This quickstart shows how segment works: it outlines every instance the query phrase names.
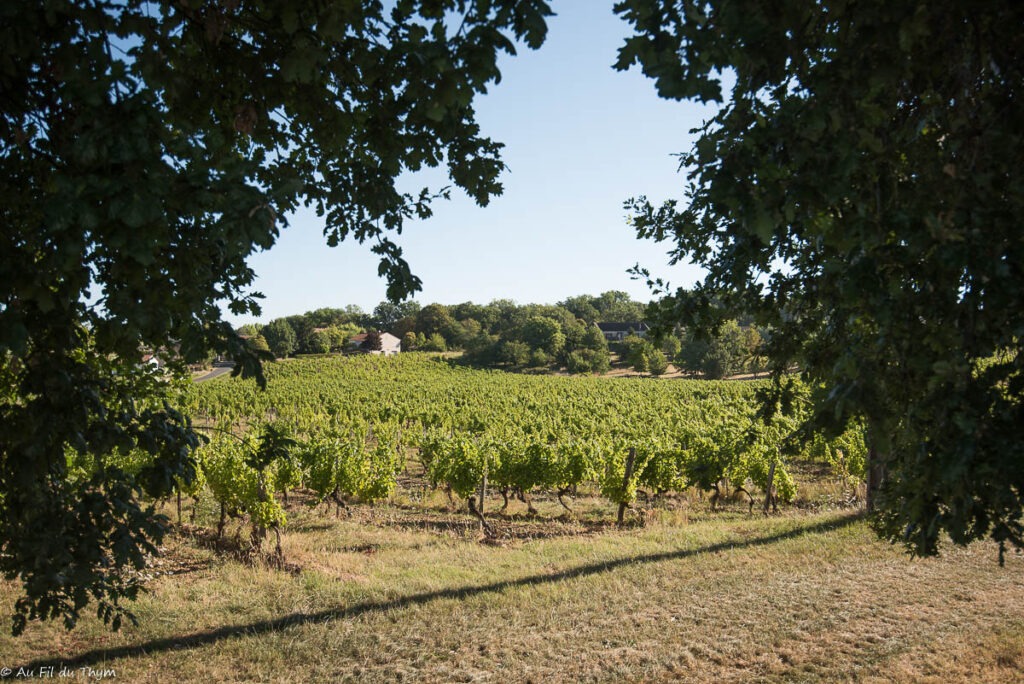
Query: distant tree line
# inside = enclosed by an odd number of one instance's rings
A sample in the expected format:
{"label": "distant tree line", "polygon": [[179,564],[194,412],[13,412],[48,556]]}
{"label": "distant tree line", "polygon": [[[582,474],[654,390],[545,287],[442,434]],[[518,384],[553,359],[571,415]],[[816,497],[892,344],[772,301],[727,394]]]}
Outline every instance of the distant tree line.
{"label": "distant tree line", "polygon": [[263,326],[251,324],[241,326],[237,332],[249,338],[252,344],[259,348],[271,351],[276,357],[281,358],[296,354],[320,354],[344,351],[352,337],[367,330],[388,330],[393,324],[398,311],[403,315],[414,314],[421,307],[415,302],[396,304],[385,302],[376,308],[372,314],[368,314],[356,305],[349,305],[342,308],[322,308],[299,315],[294,315],[275,319]]}
{"label": "distant tree line", "polygon": [[455,305],[381,302],[370,314],[353,304],[342,308],[326,308],[272,320],[266,326],[246,325],[238,329],[256,347],[271,351],[278,359],[297,354],[318,354],[346,351],[353,336],[363,332],[387,332],[401,339],[403,351],[445,352],[462,351],[461,362],[474,366],[520,370],[565,370],[574,374],[605,373],[611,368],[612,352],[617,352],[621,361],[639,372],[662,375],[673,362],[678,368],[713,379],[758,370],[756,361],[761,335],[751,327],[730,320],[715,337],[699,339],[680,329],[653,341],[634,334],[610,347],[596,323],[642,324],[646,317],[646,304],[632,300],[626,292],[610,291],[597,295],[578,295],[552,305],[530,304],[521,305],[504,298],[485,304],[467,302]]}
{"label": "distant tree line", "polygon": [[608,369],[610,360],[608,346],[594,324],[598,322],[632,322],[644,320],[645,304],[634,301],[624,292],[610,291],[597,296],[579,295],[553,305],[519,304],[505,298],[485,304],[467,302],[455,305],[381,302],[370,314],[353,305],[342,308],[324,308],[302,314],[274,319],[265,325],[247,324],[237,330],[255,347],[270,351],[278,358],[299,354],[312,354],[345,351],[352,337],[364,331],[387,332],[401,339],[403,351],[462,351],[465,362],[483,366],[501,366],[519,369],[563,366],[574,372],[603,372]]}

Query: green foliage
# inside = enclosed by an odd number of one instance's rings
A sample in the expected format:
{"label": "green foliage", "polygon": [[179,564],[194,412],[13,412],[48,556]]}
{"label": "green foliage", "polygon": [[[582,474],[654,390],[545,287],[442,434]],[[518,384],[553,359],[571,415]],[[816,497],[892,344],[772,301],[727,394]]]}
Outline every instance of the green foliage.
{"label": "green foliage", "polygon": [[305,483],[317,496],[316,504],[331,497],[356,498],[369,503],[387,498],[394,491],[397,476],[404,464],[401,454],[399,430],[395,425],[383,423],[371,428],[363,423],[354,423],[347,432],[334,429],[322,431],[307,441],[299,451],[298,459],[306,475]]}
{"label": "green foliage", "polygon": [[422,308],[416,315],[416,333],[422,334],[430,340],[435,340],[439,337],[444,341],[445,349],[459,338],[461,332],[461,328],[444,305],[434,303]]}
{"label": "green foliage", "polygon": [[467,318],[458,321],[458,325],[460,329],[459,333],[455,342],[458,348],[466,349],[481,335],[486,335],[482,328],[481,324],[478,320],[471,318]]}
{"label": "green foliage", "polygon": [[523,326],[520,333],[522,340],[533,350],[538,350],[549,356],[557,356],[565,345],[566,337],[558,321],[548,317],[540,316],[533,316]]}
{"label": "green foliage", "polygon": [[560,441],[554,445],[553,462],[550,468],[550,480],[545,484],[556,489],[569,489],[597,479],[599,470],[598,452],[594,450],[593,445],[584,439],[569,439]]}
{"label": "green foliage", "polygon": [[647,372],[648,368],[647,351],[648,345],[644,339],[634,334],[627,336],[621,343],[624,360],[638,372]]}
{"label": "green foliage", "polygon": [[559,303],[559,305],[572,313],[575,317],[591,324],[601,320],[600,313],[594,305],[592,300],[596,299],[588,295],[579,295],[581,296],[571,297]]}
{"label": "green foliage", "polygon": [[852,483],[865,480],[866,474],[867,446],[865,439],[866,432],[863,424],[855,422],[842,434],[829,440],[825,439],[822,435],[817,435],[808,448],[809,453],[817,460],[827,463],[845,479]]}
{"label": "green foliage", "polygon": [[[778,411],[770,419],[758,414],[759,394],[771,388],[768,383],[688,381],[659,383],[519,375],[479,371],[433,362],[419,354],[388,358],[356,356],[339,359],[308,358],[267,368],[273,385],[264,393],[238,381],[197,384],[194,410],[242,425],[274,409],[280,424],[311,436],[298,450],[297,466],[277,458],[272,473],[277,489],[294,467],[320,501],[334,497],[372,500],[388,496],[403,465],[403,448],[416,447],[428,479],[464,497],[473,493],[485,471],[493,487],[556,491],[593,483],[616,503],[631,502],[638,486],[656,492],[695,487],[712,490],[726,482],[749,491],[766,490],[771,463],[776,464],[773,485],[781,501],[791,500],[796,488],[785,461],[794,454],[828,463],[845,460],[855,467],[854,447],[863,444],[863,427],[854,426],[838,441],[806,437],[798,430],[802,413],[808,410],[808,390],[796,386],[791,401],[795,418]],[[638,456],[631,480],[623,487],[625,457],[635,447]]]}
{"label": "green foliage", "polygon": [[678,367],[692,373],[703,373],[704,361],[711,346],[708,341],[695,335],[692,331],[686,331],[683,335],[679,351],[674,360]]}
{"label": "green foliage", "polygon": [[284,423],[267,423],[262,428],[256,445],[246,457],[246,464],[258,472],[263,472],[278,461],[287,458],[298,443],[292,438],[290,428]]}
{"label": "green foliage", "polygon": [[[274,244],[288,214],[305,204],[322,216],[329,245],[348,239],[372,245],[393,300],[420,287],[391,237],[410,219],[424,219],[447,190],[400,193],[411,172],[444,165],[447,178],[482,205],[501,192],[499,144],[480,135],[472,100],[499,79],[498,57],[515,51],[515,40],[536,49],[544,40],[549,9],[544,0],[501,0],[468,4],[459,0],[327,3],[310,0],[247,2],[53,2],[3,5],[0,11],[0,56],[3,96],[0,105],[0,195],[3,199],[0,253],[0,571],[23,586],[24,596],[15,606],[17,632],[31,619],[61,618],[71,627],[88,600],[97,600],[101,617],[119,626],[122,600],[138,593],[131,572],[161,538],[163,523],[139,497],[162,496],[190,479],[197,438],[179,414],[162,404],[175,393],[163,380],[135,378],[144,350],[174,350],[170,373],[187,377],[185,366],[218,351],[237,361],[236,372],[263,380],[259,353],[220,318],[222,305],[236,315],[260,313],[247,257]],[[65,454],[68,448],[97,458],[138,448],[152,456],[149,464],[136,475],[98,465],[86,487],[68,481]],[[291,352],[265,331],[266,342],[282,356]]]}
{"label": "green foliage", "polygon": [[397,335],[394,329],[403,319],[416,316],[422,307],[416,300],[409,300],[404,302],[397,302],[383,301],[375,307],[371,319],[372,326],[382,331],[390,332]]}
{"label": "green foliage", "polygon": [[[266,423],[255,440],[241,440],[224,437],[206,447],[201,459],[205,479],[223,511],[248,515],[253,529],[252,538],[257,551],[266,530],[283,526],[286,522],[286,516],[283,508],[273,495],[274,491],[295,485],[301,478],[296,456],[297,442],[292,438],[288,427],[280,423]],[[286,478],[279,482],[278,477]]]}
{"label": "green foliage", "polygon": [[[401,304],[381,303],[370,318],[352,306],[341,309],[322,309],[281,319],[296,332],[292,353],[325,353],[323,335],[330,337],[330,352],[347,348],[347,339],[361,330],[354,321],[377,320],[392,326],[393,333],[402,338],[402,351],[435,351],[463,349],[462,363],[478,366],[513,366],[517,368],[553,368],[563,366],[575,373],[606,373],[610,361],[607,342],[598,327],[580,319],[566,307],[532,304],[520,305],[500,300],[484,306],[470,302],[449,306],[434,303],[422,308],[417,304]],[[635,314],[641,307],[621,293],[606,293],[600,297],[581,296],[572,302],[590,301]]]}
{"label": "green foliage", "polygon": [[736,435],[721,426],[716,430],[707,434],[691,434],[687,436],[686,446],[690,457],[684,461],[682,473],[686,481],[705,491],[713,489],[723,479],[733,479],[732,473],[736,451]]}
{"label": "green foliage", "polygon": [[551,487],[554,461],[550,446],[520,439],[496,436],[484,442],[483,447],[489,454],[489,482],[494,486],[500,488],[517,488],[525,493],[538,486]]}
{"label": "green foliage", "polygon": [[[622,0],[615,8],[636,30],[619,53],[618,69],[638,63],[664,97],[723,102],[682,161],[689,179],[686,201],[655,208],[642,198],[629,203],[639,236],[672,241],[672,262],[692,260],[708,273],[692,293],[678,291],[654,308],[661,319],[711,329],[732,311],[750,312],[759,327],[772,331],[764,350],[776,375],[797,364],[818,393],[815,423],[837,436],[853,421],[867,421],[874,478],[868,494],[880,533],[920,554],[936,553],[943,533],[960,545],[986,537],[1024,547],[1024,464],[1018,426],[1022,423],[1024,296],[1019,218],[1024,212],[1024,178],[1018,172],[1024,138],[1024,101],[1020,97],[1024,59],[1017,36],[1024,21],[1024,5],[1016,1],[920,3],[693,2]],[[1004,360],[979,372],[979,363],[996,355]],[[723,93],[725,73],[732,91]]]}
{"label": "green foliage", "polygon": [[301,487],[305,484],[306,475],[301,458],[301,443],[296,441],[295,445],[273,463],[273,472],[268,476],[275,486],[275,491],[279,492]]}
{"label": "green foliage", "polygon": [[630,504],[635,500],[637,488],[642,475],[654,453],[650,451],[638,451],[634,463],[630,478],[626,480],[626,467],[629,455],[629,449],[622,442],[604,441],[597,445],[603,467],[601,471],[599,484],[602,495],[614,503],[619,504]]}
{"label": "green foliage", "polygon": [[286,319],[275,319],[262,329],[262,334],[274,356],[278,358],[285,358],[294,352],[298,346],[298,337],[292,325]]}
{"label": "green foliage", "polygon": [[679,337],[674,334],[666,334],[657,341],[658,347],[666,357],[668,359],[675,359],[680,354],[682,347],[682,343]]}
{"label": "green foliage", "polygon": [[552,359],[547,352],[542,349],[535,349],[530,352],[528,365],[533,368],[542,368],[551,364]]}
{"label": "green foliage", "polygon": [[762,342],[759,334],[752,328],[741,328],[734,319],[723,321],[718,329],[707,331],[696,329],[689,329],[685,334],[676,357],[677,363],[686,370],[699,373],[709,379],[722,379],[745,371],[759,369],[755,359]]}
{"label": "green foliage", "polygon": [[375,442],[371,448],[367,449],[366,458],[361,461],[360,484],[356,492],[360,499],[370,503],[384,499],[391,495],[397,485],[397,477],[405,465],[399,428],[394,424],[381,423],[374,426],[373,435]]}
{"label": "green foliage", "polygon": [[474,337],[466,342],[463,357],[466,361],[472,364],[482,366],[490,366],[499,363],[499,338],[482,331]]}
{"label": "green foliage", "polygon": [[649,340],[635,335],[629,335],[623,340],[622,345],[626,362],[638,373],[650,373],[656,376],[664,374],[669,366],[664,353]]}
{"label": "green foliage", "polygon": [[610,356],[607,350],[578,349],[569,353],[566,363],[566,368],[570,373],[589,374],[601,374],[607,372],[610,367]]}
{"label": "green foliage", "polygon": [[266,493],[274,488],[273,473],[263,473],[252,465],[261,461],[253,456],[260,448],[258,444],[225,436],[214,439],[201,449],[199,457],[207,484],[216,501],[233,514],[248,514],[253,525],[263,528],[271,528],[284,525],[286,521],[285,512],[278,502]]}
{"label": "green foliage", "polygon": [[638,485],[652,490],[656,493],[670,491],[684,491],[689,485],[685,475],[689,454],[677,445],[654,439],[642,443],[637,447],[645,456],[645,464],[638,477]]}
{"label": "green foliage", "polygon": [[310,337],[307,351],[311,353],[320,354],[324,354],[330,352],[332,347],[332,341],[330,335],[324,331],[314,331]]}
{"label": "green foliage", "polygon": [[591,350],[608,352],[608,346],[607,341],[601,330],[595,325],[587,325],[582,338],[580,341],[580,348]]}
{"label": "green foliage", "polygon": [[[367,318],[358,307],[349,305],[343,309],[324,308],[276,320],[269,325],[275,328],[270,334],[279,352],[321,354],[331,352],[341,352],[347,349],[349,339],[364,330],[359,322]],[[283,323],[291,329],[290,333],[284,327]]]}
{"label": "green foliage", "polygon": [[743,370],[744,364],[748,357],[748,351],[745,344],[746,337],[734,319],[723,323],[721,327],[710,341],[699,365],[700,370],[708,379],[718,379],[725,378],[738,373]]}
{"label": "green foliage", "polygon": [[382,339],[380,333],[375,330],[371,330],[366,335],[366,337],[361,345],[360,345],[363,350],[370,351],[380,351],[382,348]]}
{"label": "green foliage", "polygon": [[754,326],[749,326],[743,329],[743,339],[742,343],[744,358],[743,364],[746,371],[753,373],[761,373],[766,369],[767,360],[763,353],[765,342],[760,332]]}
{"label": "green foliage", "polygon": [[463,498],[468,497],[479,485],[484,474],[490,466],[496,465],[495,452],[480,448],[475,439],[467,435],[457,435],[433,447],[430,453],[430,457],[425,463],[427,467],[427,476],[434,485],[444,483],[451,487],[452,491]]}
{"label": "green foliage", "polygon": [[606,291],[591,302],[598,311],[598,318],[593,322],[631,323],[645,320],[645,308],[643,304],[635,301],[626,293],[622,291]]}
{"label": "green foliage", "polygon": [[443,336],[439,333],[434,333],[421,342],[417,341],[416,350],[427,352],[443,352],[447,351],[447,345]]}
{"label": "green foliage", "polygon": [[511,340],[501,343],[499,351],[499,358],[504,362],[518,367],[528,365],[530,358],[530,348],[525,342],[514,340]]}
{"label": "green foliage", "polygon": [[655,376],[659,376],[665,373],[668,368],[668,362],[664,353],[660,349],[653,347],[648,343],[648,348],[645,353],[647,360],[648,371]]}
{"label": "green foliage", "polygon": [[[176,361],[168,372],[142,364],[126,366],[99,348],[93,334],[73,326],[69,337],[59,343],[80,346],[48,351],[33,341],[32,350],[22,357],[12,352],[0,353],[0,375],[5,385],[0,394],[0,537],[3,541],[0,569],[8,580],[20,579],[25,593],[15,604],[12,629],[19,634],[31,619],[61,619],[68,628],[75,626],[81,610],[93,599],[102,620],[116,627],[129,615],[121,600],[134,598],[140,590],[138,573],[167,529],[167,521],[142,499],[169,496],[180,483],[194,480],[196,466],[191,452],[200,444],[187,419],[172,407],[182,386],[169,373],[184,373]],[[8,311],[0,307],[0,319]]]}
{"label": "green foliage", "polygon": [[317,495],[317,504],[334,494],[353,495],[358,491],[358,477],[353,466],[357,462],[362,446],[358,438],[352,439],[333,433],[326,433],[314,437],[307,441],[299,453],[299,458],[307,474],[305,485]]}
{"label": "green foliage", "polygon": [[598,296],[584,295],[568,298],[558,305],[571,312],[574,317],[582,320],[588,324],[594,324],[600,322],[630,323],[645,320],[644,304],[632,300],[628,293],[620,291],[608,291]]}

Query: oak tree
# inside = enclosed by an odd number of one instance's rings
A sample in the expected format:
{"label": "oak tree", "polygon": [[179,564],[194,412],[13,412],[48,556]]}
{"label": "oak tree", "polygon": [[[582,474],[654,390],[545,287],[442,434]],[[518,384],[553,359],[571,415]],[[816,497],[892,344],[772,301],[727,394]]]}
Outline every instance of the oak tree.
{"label": "oak tree", "polygon": [[[444,167],[451,181],[482,205],[501,191],[499,144],[480,134],[472,100],[499,79],[498,55],[513,52],[516,39],[535,49],[545,37],[548,8],[544,0],[414,0],[343,2],[312,0],[50,0],[0,4],[0,325],[0,571],[24,589],[13,620],[16,633],[31,619],[61,618],[70,628],[90,600],[116,628],[125,612],[122,599],[136,596],[138,572],[167,525],[144,500],[165,495],[194,473],[195,432],[168,401],[175,385],[139,367],[143,354],[162,350],[177,374],[213,349],[237,360],[236,371],[262,379],[258,354],[221,319],[221,304],[238,314],[259,312],[248,256],[273,245],[289,214],[304,204],[321,216],[329,245],[348,238],[371,246],[393,299],[420,287],[392,238],[410,217],[427,217],[444,188],[404,194],[395,183],[400,175],[427,167]],[[91,460],[89,477],[72,479],[66,464],[70,458]]]}
{"label": "oak tree", "polygon": [[653,308],[662,321],[712,329],[733,312],[749,312],[770,335],[765,346],[777,379],[796,363],[817,394],[816,425],[837,432],[852,420],[867,420],[871,447],[869,482],[878,530],[921,554],[935,553],[944,533],[959,545],[989,536],[1004,546],[1024,544],[1024,445],[1018,429],[1024,422],[1024,267],[1024,176],[1019,171],[1024,135],[1024,4],[1011,0],[941,2],[817,0],[704,2],[689,0],[623,0],[615,8],[635,29],[619,54],[618,68],[639,64],[664,97],[719,103],[717,113],[698,130],[695,146],[680,158],[688,180],[685,199],[656,206],[642,198],[627,203],[639,235],[673,243],[672,262],[692,261],[707,269],[702,281],[689,293],[652,280],[668,296]]}
{"label": "oak tree", "polygon": [[262,334],[274,356],[278,358],[284,358],[297,351],[298,339],[295,331],[291,324],[285,319],[275,319],[263,328]]}

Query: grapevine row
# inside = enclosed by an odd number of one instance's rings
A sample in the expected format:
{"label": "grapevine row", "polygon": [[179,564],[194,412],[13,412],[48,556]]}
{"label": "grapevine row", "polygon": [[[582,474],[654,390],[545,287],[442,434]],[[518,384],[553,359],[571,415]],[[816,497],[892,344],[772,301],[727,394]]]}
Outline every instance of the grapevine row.
{"label": "grapevine row", "polygon": [[[768,424],[755,419],[757,383],[635,380],[517,375],[464,369],[420,354],[388,358],[371,356],[295,360],[268,366],[269,390],[261,391],[250,383],[226,378],[196,386],[187,399],[188,409],[199,422],[215,426],[218,434],[198,455],[203,480],[225,511],[245,512],[267,528],[284,523],[284,509],[266,492],[305,486],[321,501],[343,506],[349,500],[374,501],[389,497],[410,453],[416,456],[430,482],[466,499],[485,481],[502,493],[517,492],[528,502],[531,491],[546,490],[562,495],[591,483],[612,503],[629,504],[640,489],[655,494],[695,487],[716,493],[722,481],[745,491],[772,489],[781,501],[791,501],[797,489],[782,454],[797,451],[841,464],[855,477],[863,470],[864,436],[856,429],[829,443],[819,439],[792,446],[800,416],[778,417]],[[257,468],[244,454],[258,451],[258,435],[269,426],[288,432],[291,445],[276,462]]]}

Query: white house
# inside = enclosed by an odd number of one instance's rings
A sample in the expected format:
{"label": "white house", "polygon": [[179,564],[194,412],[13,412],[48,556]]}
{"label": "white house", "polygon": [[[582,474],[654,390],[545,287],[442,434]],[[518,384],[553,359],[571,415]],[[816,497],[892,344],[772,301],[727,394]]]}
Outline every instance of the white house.
{"label": "white house", "polygon": [[350,338],[349,345],[354,351],[361,351],[373,354],[378,354],[387,356],[399,354],[401,350],[401,340],[387,332],[380,333],[381,343],[381,350],[367,350],[362,348],[363,344],[366,340],[368,335],[367,333],[361,333]]}
{"label": "white house", "polygon": [[645,322],[628,322],[626,323],[597,323],[597,326],[601,331],[609,342],[618,342],[624,340],[630,333],[635,334],[641,338],[646,337],[649,327]]}

